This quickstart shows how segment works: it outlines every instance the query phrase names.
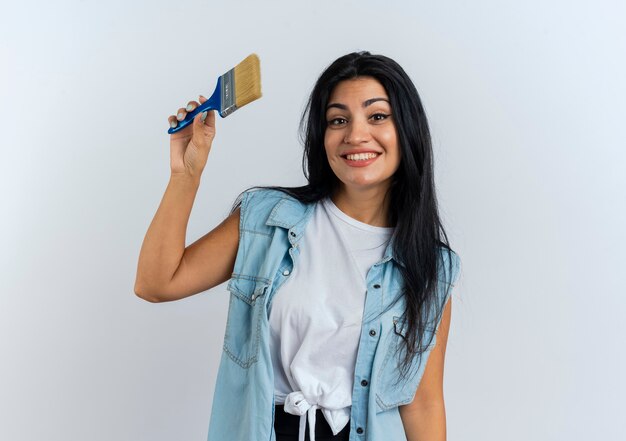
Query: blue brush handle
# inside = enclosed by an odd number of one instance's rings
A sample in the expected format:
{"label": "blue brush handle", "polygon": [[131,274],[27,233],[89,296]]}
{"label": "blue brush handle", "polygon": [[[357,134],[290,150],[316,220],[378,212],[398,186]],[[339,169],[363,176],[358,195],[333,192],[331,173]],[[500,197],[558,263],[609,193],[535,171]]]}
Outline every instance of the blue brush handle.
{"label": "blue brush handle", "polygon": [[186,118],[183,120],[178,122],[177,126],[173,128],[169,128],[168,133],[171,134],[175,133],[181,130],[192,123],[195,116],[199,113],[210,110],[217,110],[219,113],[221,110],[221,76],[217,83],[216,89],[208,100],[201,104],[195,109],[192,111],[187,113]]}

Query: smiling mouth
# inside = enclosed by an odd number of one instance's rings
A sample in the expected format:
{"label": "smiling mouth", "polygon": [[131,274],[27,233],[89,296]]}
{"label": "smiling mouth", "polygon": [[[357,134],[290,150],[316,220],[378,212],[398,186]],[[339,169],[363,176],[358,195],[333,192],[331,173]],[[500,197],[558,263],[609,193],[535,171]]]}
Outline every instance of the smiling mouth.
{"label": "smiling mouth", "polygon": [[342,155],[342,159],[343,158],[350,161],[364,161],[368,160],[373,159],[380,155],[381,154],[373,152],[369,152],[367,153],[352,154],[346,155]]}

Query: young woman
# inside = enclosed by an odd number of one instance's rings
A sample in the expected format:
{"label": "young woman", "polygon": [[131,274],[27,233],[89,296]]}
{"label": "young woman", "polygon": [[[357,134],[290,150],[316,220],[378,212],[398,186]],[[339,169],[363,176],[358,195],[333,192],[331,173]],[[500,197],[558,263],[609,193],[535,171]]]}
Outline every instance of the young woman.
{"label": "young woman", "polygon": [[[303,167],[308,184],[301,187],[254,187],[243,192],[235,202],[229,216],[211,232],[185,248],[185,232],[195,195],[216,133],[214,112],[196,117],[192,125],[171,136],[171,180],[144,240],[139,258],[135,294],[151,302],[172,301],[202,292],[227,280],[231,298],[209,429],[209,441],[238,440],[314,441],[337,440],[397,441],[446,440],[446,426],[443,387],[444,357],[451,313],[450,294],[461,268],[458,256],[451,250],[438,214],[433,175],[433,156],[427,120],[418,93],[404,70],[393,59],[364,52],[347,54],[331,64],[318,79],[302,119],[304,139]],[[199,104],[193,100],[168,121],[174,126]]]}

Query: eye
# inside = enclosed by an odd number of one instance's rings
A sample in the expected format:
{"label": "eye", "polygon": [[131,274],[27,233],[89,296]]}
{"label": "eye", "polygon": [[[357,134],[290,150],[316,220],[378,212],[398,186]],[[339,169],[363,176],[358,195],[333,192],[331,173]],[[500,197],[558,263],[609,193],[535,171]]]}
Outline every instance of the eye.
{"label": "eye", "polygon": [[385,120],[391,116],[390,114],[380,113],[375,113],[370,117],[373,121],[378,122],[384,121]]}
{"label": "eye", "polygon": [[339,117],[335,117],[337,118],[333,118],[327,121],[327,124],[330,126],[339,126],[343,125],[347,123],[347,121],[345,118]]}

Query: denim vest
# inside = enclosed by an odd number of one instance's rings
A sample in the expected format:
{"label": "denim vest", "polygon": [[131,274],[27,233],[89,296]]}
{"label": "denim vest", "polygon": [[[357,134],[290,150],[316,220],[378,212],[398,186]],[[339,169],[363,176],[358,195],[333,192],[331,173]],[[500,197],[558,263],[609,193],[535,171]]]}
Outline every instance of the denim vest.
{"label": "denim vest", "polygon": [[[269,306],[276,293],[298,263],[299,247],[307,223],[311,217],[315,204],[305,204],[276,189],[246,190],[241,200],[239,245],[233,272],[227,286],[230,296],[223,348],[216,383],[207,441],[275,441],[274,424],[274,376],[269,344]],[[407,441],[397,406],[412,402],[431,350],[436,341],[436,335],[424,354],[414,357],[408,377],[396,385],[398,373],[397,365],[402,352],[396,351],[407,328],[401,317],[404,307],[403,297],[388,309],[401,290],[403,283],[398,266],[404,265],[396,258],[390,242],[382,258],[369,269],[366,279],[367,288],[362,325],[354,373],[350,426],[350,441]],[[443,308],[458,275],[460,262],[456,254],[452,253],[452,273],[448,271],[448,254],[443,252],[444,264],[440,271],[439,308]],[[436,333],[437,323],[427,332]]]}

